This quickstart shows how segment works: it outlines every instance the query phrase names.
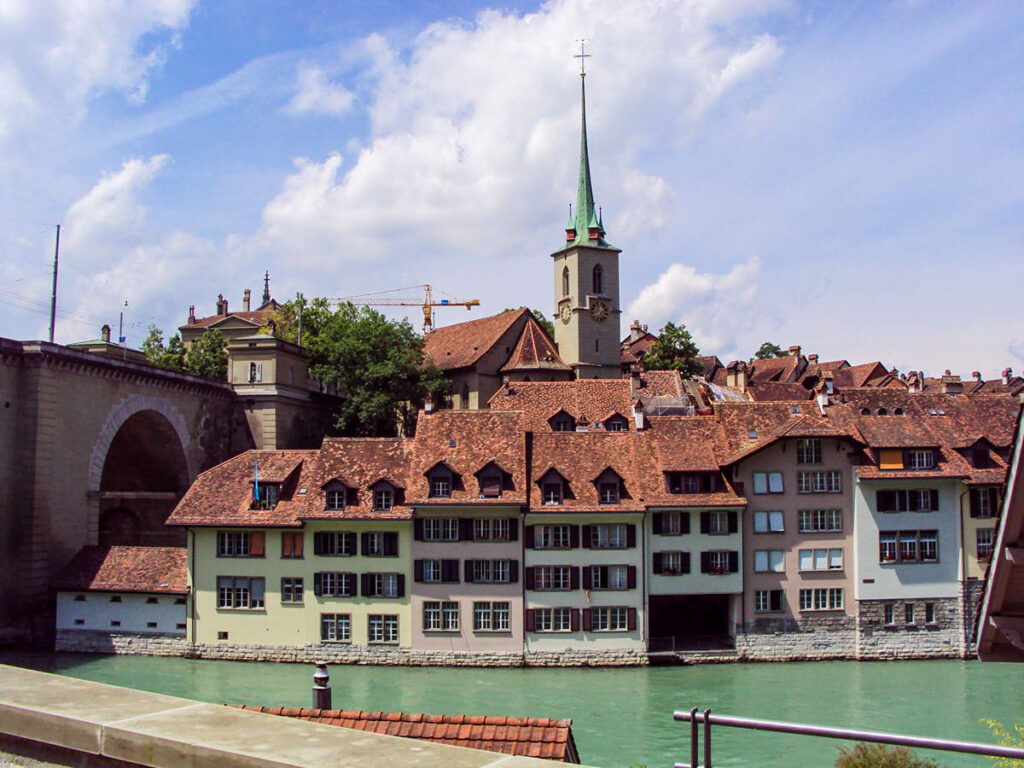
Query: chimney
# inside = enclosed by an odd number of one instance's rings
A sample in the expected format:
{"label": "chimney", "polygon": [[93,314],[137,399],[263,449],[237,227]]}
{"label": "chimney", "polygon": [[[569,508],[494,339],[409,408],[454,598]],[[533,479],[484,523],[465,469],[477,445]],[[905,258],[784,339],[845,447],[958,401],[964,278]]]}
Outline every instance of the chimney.
{"label": "chimney", "polygon": [[963,383],[958,375],[951,375],[950,371],[946,370],[941,380],[942,388],[942,392],[945,394],[961,394],[963,390]]}
{"label": "chimney", "polygon": [[1008,367],[1003,370],[1001,375],[1001,379],[1003,386],[1008,386],[1009,382],[1013,375],[1011,368]]}
{"label": "chimney", "polygon": [[809,354],[807,357],[808,362],[812,364],[817,364],[820,356],[816,353],[813,354]]}
{"label": "chimney", "polygon": [[793,345],[788,348],[789,356],[799,357],[801,354],[801,349],[800,345]]}
{"label": "chimney", "polygon": [[640,339],[643,333],[646,329],[646,326],[641,326],[638,320],[634,320],[630,326],[630,334],[629,339],[630,343],[634,342]]}
{"label": "chimney", "polygon": [[733,361],[726,367],[726,385],[730,387],[739,389],[745,392],[746,386],[746,363],[742,361]]}
{"label": "chimney", "polygon": [[503,388],[504,396],[508,397],[512,395],[513,391],[511,387],[510,377],[506,374],[503,378]]}
{"label": "chimney", "polygon": [[195,311],[195,305],[190,305],[189,309],[188,324],[195,324],[196,320]]}
{"label": "chimney", "polygon": [[589,423],[585,415],[581,413],[577,420],[576,427],[576,432],[589,432]]}
{"label": "chimney", "polygon": [[428,392],[424,399],[424,410],[425,414],[430,414],[434,412],[434,405],[432,395]]}
{"label": "chimney", "polygon": [[980,371],[972,371],[971,375],[974,381],[979,383],[982,382],[982,377]]}
{"label": "chimney", "polygon": [[104,324],[101,328],[101,337],[102,341],[106,343],[110,343],[111,328],[108,324]]}
{"label": "chimney", "polygon": [[638,398],[633,402],[633,415],[635,428],[637,432],[643,431],[644,425],[644,417],[642,401]]}
{"label": "chimney", "polygon": [[908,392],[914,394],[920,393],[922,390],[922,373],[920,372],[910,371],[907,379],[908,387]]}
{"label": "chimney", "polygon": [[832,395],[834,392],[834,373],[831,371],[825,371],[823,376],[824,390],[828,395]]}
{"label": "chimney", "polygon": [[226,309],[225,305],[226,303],[224,299],[223,294],[219,294],[216,304],[216,314],[219,316],[224,316],[226,313]]}
{"label": "chimney", "polygon": [[630,397],[636,400],[638,391],[641,387],[642,382],[641,377],[641,372],[638,366],[631,366],[630,371]]}
{"label": "chimney", "polygon": [[244,289],[243,302],[243,311],[248,312],[250,311],[251,295],[251,289]]}
{"label": "chimney", "polygon": [[332,709],[332,695],[329,683],[330,679],[327,669],[327,665],[325,661],[315,661],[315,671],[313,677],[314,684],[312,688],[312,693],[313,709],[324,710],[328,710]]}

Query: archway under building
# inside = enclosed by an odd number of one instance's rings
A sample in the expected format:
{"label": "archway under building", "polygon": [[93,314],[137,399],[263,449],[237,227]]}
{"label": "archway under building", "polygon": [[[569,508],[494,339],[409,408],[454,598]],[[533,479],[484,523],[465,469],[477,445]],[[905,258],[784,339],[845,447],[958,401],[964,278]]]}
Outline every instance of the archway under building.
{"label": "archway under building", "polygon": [[185,451],[176,429],[163,414],[155,410],[140,410],[123,421],[112,438],[104,459],[98,492],[99,502],[99,521],[98,543],[102,545],[142,545],[155,546],[184,545],[184,532],[166,527],[165,520],[188,488],[190,476]]}
{"label": "archway under building", "polygon": [[649,605],[649,651],[709,650],[734,647],[734,635],[730,615],[730,594],[705,594],[701,595],[651,595]]}

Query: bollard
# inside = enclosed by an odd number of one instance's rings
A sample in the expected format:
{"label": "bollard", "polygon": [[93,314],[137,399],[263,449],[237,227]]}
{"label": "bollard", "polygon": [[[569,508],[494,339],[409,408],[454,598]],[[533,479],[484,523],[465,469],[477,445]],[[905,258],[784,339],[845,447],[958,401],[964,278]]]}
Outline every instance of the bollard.
{"label": "bollard", "polygon": [[322,661],[315,663],[315,671],[313,676],[314,684],[312,688],[313,697],[313,709],[328,710],[332,709],[332,698],[331,689],[329,684],[330,678],[327,669],[327,663]]}

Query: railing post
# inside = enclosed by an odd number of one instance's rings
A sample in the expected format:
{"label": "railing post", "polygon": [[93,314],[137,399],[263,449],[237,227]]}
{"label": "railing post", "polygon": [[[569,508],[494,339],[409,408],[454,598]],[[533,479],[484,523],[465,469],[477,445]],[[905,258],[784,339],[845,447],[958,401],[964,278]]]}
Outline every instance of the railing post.
{"label": "railing post", "polygon": [[704,712],[704,763],[703,768],[711,768],[711,726],[710,717],[711,709],[707,708]]}
{"label": "railing post", "polygon": [[698,768],[698,730],[697,715],[698,709],[695,707],[690,710],[691,722],[690,766],[690,768]]}

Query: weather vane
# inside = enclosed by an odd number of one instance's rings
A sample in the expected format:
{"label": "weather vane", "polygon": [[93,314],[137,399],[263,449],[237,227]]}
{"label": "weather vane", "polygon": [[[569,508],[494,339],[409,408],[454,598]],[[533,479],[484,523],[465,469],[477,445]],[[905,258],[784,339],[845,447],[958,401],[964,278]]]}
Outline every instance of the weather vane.
{"label": "weather vane", "polygon": [[585,77],[585,59],[591,57],[591,55],[585,53],[585,43],[589,41],[589,39],[581,39],[576,40],[580,43],[580,53],[575,55],[574,58],[580,59],[581,67],[581,77]]}

